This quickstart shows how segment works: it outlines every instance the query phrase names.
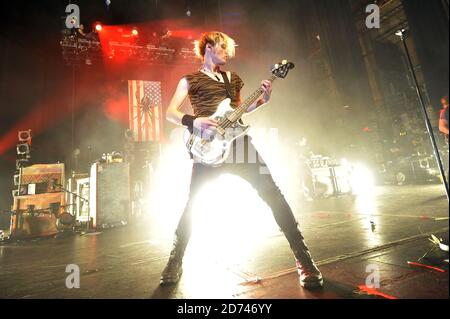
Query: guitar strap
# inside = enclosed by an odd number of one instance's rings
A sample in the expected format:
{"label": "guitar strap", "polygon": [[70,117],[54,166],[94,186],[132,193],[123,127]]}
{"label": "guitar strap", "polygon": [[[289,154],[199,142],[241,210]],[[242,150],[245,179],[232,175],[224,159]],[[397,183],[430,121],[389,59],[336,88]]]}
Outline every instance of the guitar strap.
{"label": "guitar strap", "polygon": [[227,93],[227,95],[232,101],[233,97],[231,93],[231,86],[226,72],[222,71],[220,72],[223,78],[225,86]]}
{"label": "guitar strap", "polygon": [[[220,72],[224,80],[225,87],[227,92],[227,95],[232,101],[234,97],[233,96],[231,93],[231,85],[230,83],[227,75],[226,72],[222,71]],[[237,121],[243,125],[244,125],[244,121],[243,123],[242,119],[240,119]]]}

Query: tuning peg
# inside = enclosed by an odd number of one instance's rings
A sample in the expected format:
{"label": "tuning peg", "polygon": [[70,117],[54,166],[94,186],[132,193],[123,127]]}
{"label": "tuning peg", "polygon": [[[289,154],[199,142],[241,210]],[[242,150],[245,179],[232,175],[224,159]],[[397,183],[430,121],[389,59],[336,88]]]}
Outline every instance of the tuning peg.
{"label": "tuning peg", "polygon": [[287,60],[282,60],[282,64],[284,65],[287,64]]}
{"label": "tuning peg", "polygon": [[274,68],[277,69],[279,68],[279,64],[278,63],[274,65]]}

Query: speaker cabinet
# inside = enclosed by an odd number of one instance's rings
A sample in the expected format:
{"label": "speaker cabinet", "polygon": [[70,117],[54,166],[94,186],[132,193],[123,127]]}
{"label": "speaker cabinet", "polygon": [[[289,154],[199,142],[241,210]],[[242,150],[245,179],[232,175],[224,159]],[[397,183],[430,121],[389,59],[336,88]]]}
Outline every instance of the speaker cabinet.
{"label": "speaker cabinet", "polygon": [[17,187],[20,183],[20,195],[33,195],[58,192],[62,192],[58,185],[64,186],[65,180],[64,164],[60,163],[58,164],[37,164],[23,168],[21,176],[17,175],[14,178],[14,182]]}
{"label": "speaker cabinet", "polygon": [[118,163],[113,162],[111,163],[95,163],[91,166],[90,183],[90,193],[89,214],[94,228],[104,228],[126,224],[130,221],[131,210],[130,191],[130,170],[129,163],[120,162]]}
{"label": "speaker cabinet", "polygon": [[51,236],[58,232],[57,225],[57,220],[65,205],[65,194],[61,192],[59,193],[53,193],[34,195],[26,195],[16,196],[14,199],[13,213],[11,221],[11,237],[18,239],[25,239],[30,238]]}
{"label": "speaker cabinet", "polygon": [[22,169],[22,174],[16,177],[18,186],[20,185],[19,191],[13,193],[14,198],[12,210],[10,233],[13,238],[22,239],[50,236],[58,233],[57,224],[57,220],[60,214],[64,211],[65,205],[65,194],[58,186],[64,187],[64,164],[37,164]]}

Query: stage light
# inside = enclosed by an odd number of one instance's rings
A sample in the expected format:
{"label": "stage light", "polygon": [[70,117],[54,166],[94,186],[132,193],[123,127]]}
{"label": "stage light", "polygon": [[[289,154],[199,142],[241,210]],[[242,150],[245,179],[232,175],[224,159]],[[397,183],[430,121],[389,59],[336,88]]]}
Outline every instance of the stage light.
{"label": "stage light", "polygon": [[135,28],[133,28],[131,32],[133,36],[137,36],[138,34],[138,30]]}
{"label": "stage light", "polygon": [[[206,184],[200,191],[193,209],[195,213],[192,222],[193,230],[189,250],[186,254],[183,263],[184,272],[189,275],[184,283],[185,290],[191,295],[200,295],[205,291],[204,287],[198,285],[194,278],[204,277],[213,278],[220,283],[220,290],[208,289],[209,296],[221,297],[224,293],[230,295],[235,291],[236,283],[244,279],[230,276],[229,269],[235,269],[238,264],[240,269],[247,269],[261,252],[262,243],[280,234],[269,207],[259,198],[256,191],[246,182],[237,176],[229,175],[222,175],[218,179]],[[258,279],[257,275],[247,274],[248,280],[254,281]],[[209,266],[199,268],[199,263]],[[288,249],[289,244],[285,243],[285,248]]]}
{"label": "stage light", "polygon": [[18,170],[23,167],[24,167],[29,163],[29,159],[25,158],[21,158],[23,159],[16,159],[16,170]]}
{"label": "stage light", "polygon": [[372,193],[375,182],[372,172],[364,165],[359,163],[353,165],[351,176],[351,180],[352,192],[355,194],[360,194],[367,195]]}
{"label": "stage light", "polygon": [[[171,240],[181,212],[182,212],[187,199],[190,179],[190,172],[192,165],[186,155],[183,143],[181,143],[183,134],[181,132],[177,136],[179,140],[165,147],[160,161],[156,170],[152,172],[150,182],[150,191],[147,196],[144,205],[148,205],[144,210],[150,212],[164,212],[163,214],[157,213],[150,217],[152,223],[159,225],[157,230],[158,236],[164,237],[167,236],[167,240]],[[178,130],[173,131],[178,132]]]}
{"label": "stage light", "polygon": [[403,37],[406,31],[405,29],[399,29],[401,30],[397,30],[395,33],[396,36]]}
{"label": "stage light", "polygon": [[350,165],[349,161],[345,158],[343,158],[340,160],[340,164],[344,167],[349,167]]}
{"label": "stage light", "polygon": [[15,175],[14,176],[14,186],[18,186],[20,181],[20,176],[21,175],[17,174]]}
{"label": "stage light", "polygon": [[[193,218],[193,242],[197,242],[190,250],[201,255],[205,248],[208,251],[221,251],[215,257],[226,263],[241,262],[252,256],[263,240],[278,233],[278,228],[273,219],[271,211],[267,205],[258,195],[256,191],[249,183],[237,176],[225,174],[206,184],[198,193],[198,197],[194,205],[195,216]],[[234,199],[224,202],[224,198]]]}
{"label": "stage light", "polygon": [[28,155],[30,152],[29,145],[26,143],[21,143],[23,144],[18,144],[16,150],[18,155]]}
{"label": "stage light", "polygon": [[28,131],[19,131],[18,134],[18,138],[19,142],[25,142],[31,145],[31,130],[26,130]]}
{"label": "stage light", "polygon": [[95,30],[98,32],[100,32],[102,29],[102,25],[99,23],[98,22],[95,26]]}

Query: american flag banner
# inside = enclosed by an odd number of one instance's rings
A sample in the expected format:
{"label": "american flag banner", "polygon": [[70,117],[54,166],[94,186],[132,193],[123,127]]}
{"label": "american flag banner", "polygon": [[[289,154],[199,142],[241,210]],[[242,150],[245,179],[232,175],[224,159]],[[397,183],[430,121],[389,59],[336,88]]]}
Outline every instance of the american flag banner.
{"label": "american flag banner", "polygon": [[128,81],[129,91],[129,125],[134,137],[134,141],[139,142],[153,141],[154,142],[161,142],[162,138],[163,118],[161,88],[161,82],[152,81],[130,80]]}

